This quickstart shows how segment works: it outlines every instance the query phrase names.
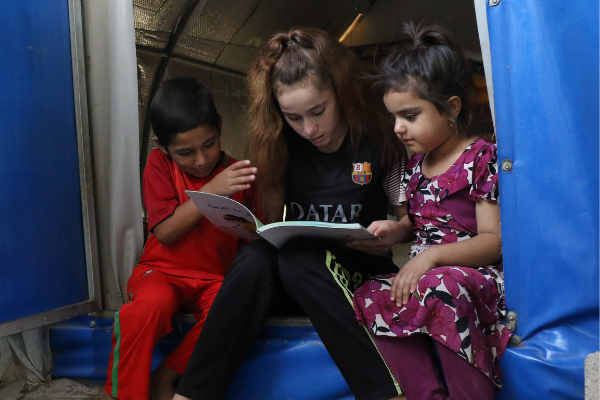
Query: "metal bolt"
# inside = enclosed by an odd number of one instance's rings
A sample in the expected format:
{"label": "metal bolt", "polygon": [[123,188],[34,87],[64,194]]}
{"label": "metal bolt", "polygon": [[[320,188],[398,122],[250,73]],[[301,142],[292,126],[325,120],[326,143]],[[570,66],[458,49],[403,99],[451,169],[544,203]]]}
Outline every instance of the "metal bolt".
{"label": "metal bolt", "polygon": [[489,0],[489,6],[497,6],[500,2],[500,0]]}
{"label": "metal bolt", "polygon": [[502,161],[501,165],[501,169],[506,172],[510,172],[512,170],[513,166],[512,160],[506,159]]}
{"label": "metal bolt", "polygon": [[508,322],[504,325],[512,332],[514,332],[517,330],[518,320],[518,316],[516,312],[514,311],[509,311],[507,314],[507,318]]}
{"label": "metal bolt", "polygon": [[92,320],[94,321],[90,321],[90,326],[91,328],[95,328],[96,326],[96,321]]}
{"label": "metal bolt", "polygon": [[513,335],[510,340],[510,344],[514,346],[516,346],[520,344],[521,343],[521,339],[520,336],[516,335]]}

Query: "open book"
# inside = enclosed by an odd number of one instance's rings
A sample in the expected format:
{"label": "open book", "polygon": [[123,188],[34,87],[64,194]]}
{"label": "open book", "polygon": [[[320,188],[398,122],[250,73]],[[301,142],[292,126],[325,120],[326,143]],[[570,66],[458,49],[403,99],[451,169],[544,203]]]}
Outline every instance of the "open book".
{"label": "open book", "polygon": [[296,237],[306,237],[331,240],[343,244],[350,240],[357,239],[369,239],[374,237],[372,233],[357,223],[347,224],[342,224],[313,221],[290,221],[280,222],[264,225],[243,205],[236,201],[226,197],[202,192],[186,191],[186,193],[204,216],[217,227],[233,235],[250,240],[262,237],[278,248],[282,247],[287,241]]}

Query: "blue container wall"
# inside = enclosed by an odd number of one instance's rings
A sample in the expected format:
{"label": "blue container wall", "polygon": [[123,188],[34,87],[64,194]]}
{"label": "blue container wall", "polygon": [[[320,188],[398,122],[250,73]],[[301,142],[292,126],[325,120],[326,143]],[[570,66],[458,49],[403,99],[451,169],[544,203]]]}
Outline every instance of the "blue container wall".
{"label": "blue container wall", "polygon": [[0,94],[0,255],[0,323],[85,300],[88,296],[84,243],[73,91],[68,8],[68,1],[23,1],[2,2],[0,17]]}
{"label": "blue container wall", "polygon": [[501,172],[500,181],[503,245],[508,308],[517,312],[519,320],[517,334],[523,339],[522,346],[509,349],[502,360],[505,388],[498,395],[498,399],[584,399],[584,360],[587,355],[598,350],[599,284],[598,265],[598,192],[599,151],[598,130],[599,91],[598,80],[598,2],[549,0],[501,0],[499,5],[488,9],[499,158],[513,160],[513,171]]}

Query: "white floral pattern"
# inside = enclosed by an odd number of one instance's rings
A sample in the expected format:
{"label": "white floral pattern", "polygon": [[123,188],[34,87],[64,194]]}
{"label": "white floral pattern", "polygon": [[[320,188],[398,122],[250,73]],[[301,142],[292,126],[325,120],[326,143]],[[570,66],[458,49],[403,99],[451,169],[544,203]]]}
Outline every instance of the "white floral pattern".
{"label": "white floral pattern", "polygon": [[[475,268],[456,266],[442,266],[429,271],[420,279],[416,291],[405,306],[399,308],[390,299],[390,287],[394,274],[377,276],[354,292],[354,305],[359,322],[369,328],[373,334],[387,336],[408,336],[412,334],[424,333],[453,350],[460,356],[480,369],[497,387],[501,387],[501,374],[498,362],[512,334],[499,320],[506,316],[502,271],[502,264]],[[453,166],[439,176],[428,178],[421,173],[422,155],[415,155],[411,158],[403,179],[408,197],[409,213],[417,238],[411,250],[411,257],[431,246],[467,240],[477,235],[475,204],[478,200],[497,201],[498,195],[496,147],[484,139],[478,139],[469,146]]]}

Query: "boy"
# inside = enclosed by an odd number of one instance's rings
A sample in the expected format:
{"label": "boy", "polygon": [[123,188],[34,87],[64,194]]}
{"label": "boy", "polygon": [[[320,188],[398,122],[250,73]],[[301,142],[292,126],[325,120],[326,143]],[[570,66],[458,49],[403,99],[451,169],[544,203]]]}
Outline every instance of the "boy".
{"label": "boy", "polygon": [[112,353],[110,357],[104,399],[136,400],[149,398],[152,351],[157,341],[171,331],[171,319],[176,312],[193,313],[197,323],[174,352],[168,356],[152,375],[152,400],[172,399],[174,393],[173,382],[183,373],[207,314],[225,273],[230,266],[239,247],[238,239],[223,232],[206,220],[187,196],[184,190],[198,190],[230,197],[252,208],[251,182],[255,180],[256,168],[252,168],[249,161],[236,161],[220,150],[220,134],[222,121],[214,105],[212,96],[203,86],[192,79],[174,79],[163,84],[152,101],[149,112],[158,148],[150,153],[144,173],[143,182],[144,203],[147,211],[149,236],[144,252],[128,281],[127,290],[130,302],[122,306],[115,316]]}

